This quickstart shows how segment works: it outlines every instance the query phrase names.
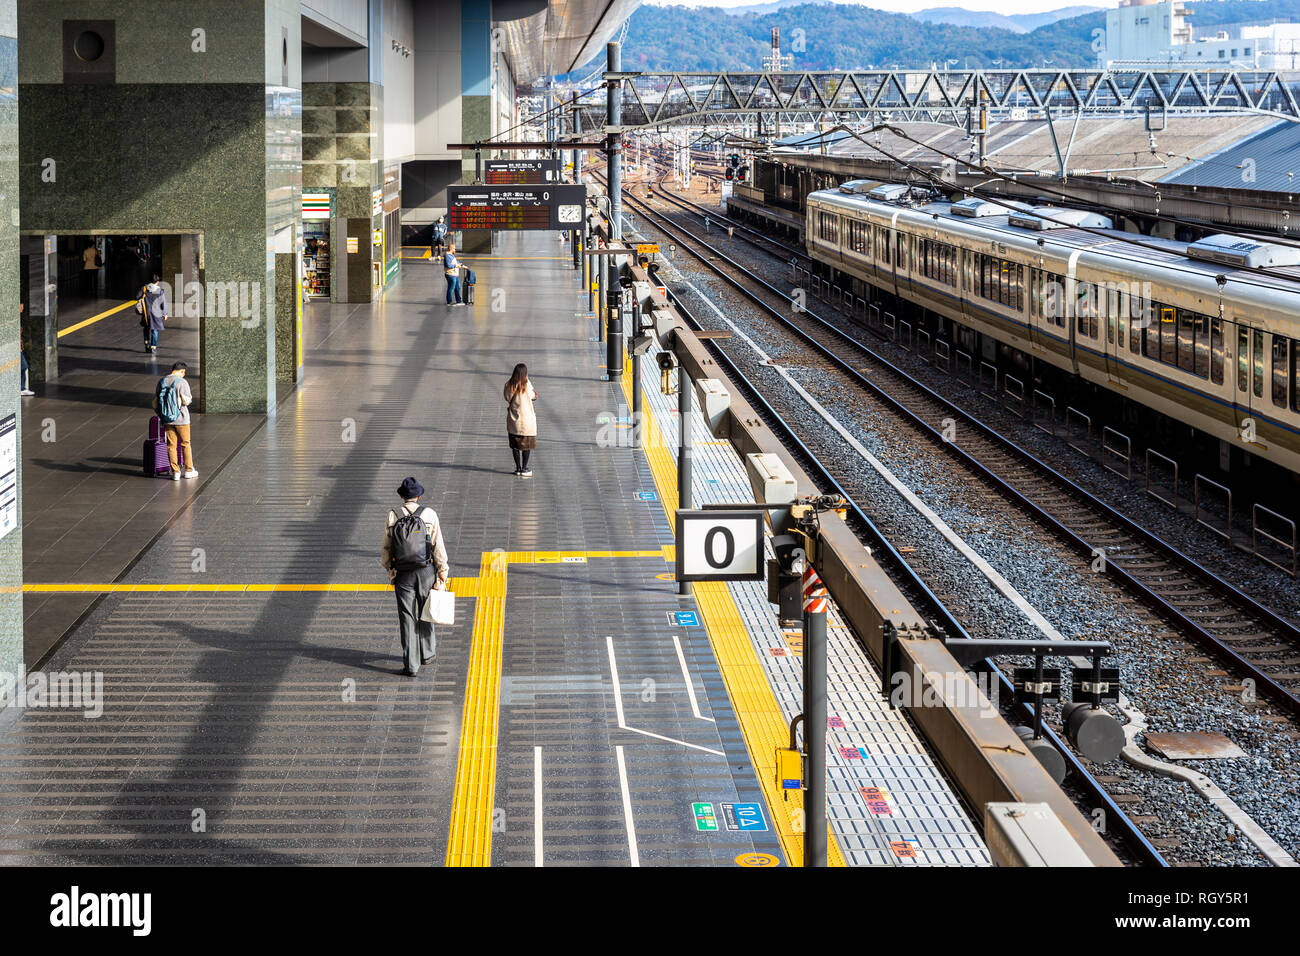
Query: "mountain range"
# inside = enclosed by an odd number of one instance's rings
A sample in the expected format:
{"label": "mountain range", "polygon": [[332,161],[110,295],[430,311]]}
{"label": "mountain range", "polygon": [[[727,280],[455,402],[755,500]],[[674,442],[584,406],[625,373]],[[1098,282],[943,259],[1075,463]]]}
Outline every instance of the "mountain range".
{"label": "mountain range", "polygon": [[990,11],[976,11],[958,7],[939,7],[922,10],[910,15],[917,19],[934,23],[944,23],[961,26],[1002,28],[1017,33],[1029,33],[1041,26],[1103,10],[1100,6],[1076,5],[1038,14],[1006,14]]}
{"label": "mountain range", "polygon": [[[780,27],[783,51],[792,54],[795,70],[846,70],[887,68],[923,69],[946,64],[970,68],[1025,67],[1087,68],[1097,66],[1098,56],[1092,45],[1097,30],[1106,28],[1105,9],[1068,6],[1049,14],[1009,14],[1007,23],[969,24],[929,20],[925,17],[1000,16],[958,8],[932,9],[913,16],[886,12],[855,4],[777,0],[777,8],[763,13],[732,8],[642,5],[631,15],[623,51],[624,68],[643,72],[756,71],[769,51],[771,28]],[[1205,0],[1187,3],[1197,28],[1245,21],[1300,20],[1300,0]],[[584,76],[599,65],[594,60],[576,75]],[[1049,22],[1035,25],[1036,19],[1059,17]]]}

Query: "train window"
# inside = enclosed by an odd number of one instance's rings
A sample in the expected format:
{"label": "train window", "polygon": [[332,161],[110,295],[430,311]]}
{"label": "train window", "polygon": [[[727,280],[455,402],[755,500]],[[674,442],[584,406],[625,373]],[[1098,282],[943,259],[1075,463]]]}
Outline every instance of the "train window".
{"label": "train window", "polygon": [[1195,374],[1204,379],[1209,378],[1211,344],[1210,343],[1210,316],[1193,312],[1193,319],[1195,327]]}
{"label": "train window", "polygon": [[1225,347],[1224,324],[1223,320],[1219,318],[1210,318],[1211,381],[1217,385],[1222,385],[1224,381],[1224,357]]}
{"label": "train window", "polygon": [[1023,311],[1024,307],[1024,296],[1023,292],[1024,280],[1024,265],[1017,264],[1015,267],[1015,297],[1013,305],[1017,312]]}
{"label": "train window", "polygon": [[1143,353],[1144,357],[1158,361],[1160,360],[1160,328],[1158,323],[1147,326],[1143,331]]}
{"label": "train window", "polygon": [[1253,330],[1253,375],[1252,388],[1254,396],[1258,398],[1263,398],[1264,364],[1264,342],[1262,330]]}
{"label": "train window", "polygon": [[1275,406],[1281,408],[1287,408],[1289,340],[1285,337],[1274,334],[1272,338],[1272,401]]}
{"label": "train window", "polygon": [[1142,344],[1144,337],[1143,332],[1148,324],[1145,313],[1146,305],[1145,301],[1139,296],[1125,297],[1129,300],[1130,307],[1127,313],[1130,319],[1130,328],[1129,349],[1134,354],[1139,354],[1142,350]]}
{"label": "train window", "polygon": [[838,217],[824,212],[819,214],[819,237],[827,242],[834,243],[838,243]]}
{"label": "train window", "polygon": [[1178,367],[1178,333],[1177,310],[1171,307],[1161,306],[1159,312],[1160,316],[1162,361],[1173,366]]}
{"label": "train window", "polygon": [[1180,308],[1177,312],[1177,364],[1180,369],[1187,372],[1194,372],[1196,367],[1196,313]]}
{"label": "train window", "polygon": [[1292,347],[1291,352],[1291,409],[1300,413],[1300,342]]}
{"label": "train window", "polygon": [[1243,326],[1239,326],[1237,340],[1237,364],[1238,390],[1243,393],[1248,392],[1249,366],[1249,330]]}
{"label": "train window", "polygon": [[897,235],[896,263],[897,267],[900,271],[906,271],[909,269],[907,253],[907,237],[900,231]]}

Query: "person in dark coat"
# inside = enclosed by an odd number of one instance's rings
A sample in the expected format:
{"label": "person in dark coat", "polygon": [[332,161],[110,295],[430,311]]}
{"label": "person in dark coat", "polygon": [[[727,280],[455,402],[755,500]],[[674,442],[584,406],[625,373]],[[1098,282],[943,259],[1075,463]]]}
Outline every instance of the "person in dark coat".
{"label": "person in dark coat", "polygon": [[165,290],[160,283],[160,277],[155,274],[152,281],[142,288],[139,299],[143,303],[144,345],[147,352],[156,353],[159,333],[163,330],[168,313],[168,305]]}
{"label": "person in dark coat", "polygon": [[[421,613],[432,589],[445,589],[449,575],[449,566],[445,544],[436,511],[419,503],[426,489],[413,477],[406,477],[396,492],[403,500],[403,506],[387,514],[381,558],[394,588],[398,607],[399,631],[404,660],[403,675],[415,676],[421,664],[433,663],[435,651],[434,625],[421,619]],[[393,552],[393,526],[404,516],[418,514],[425,524],[427,548],[427,563],[417,569],[402,570],[396,567]]]}

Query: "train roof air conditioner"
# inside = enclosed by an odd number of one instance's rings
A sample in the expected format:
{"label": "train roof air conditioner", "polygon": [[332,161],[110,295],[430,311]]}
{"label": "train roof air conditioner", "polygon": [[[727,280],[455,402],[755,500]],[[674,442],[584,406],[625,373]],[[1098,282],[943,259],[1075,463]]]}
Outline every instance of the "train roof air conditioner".
{"label": "train roof air conditioner", "polygon": [[875,187],[880,185],[879,181],[871,180],[851,180],[840,184],[838,188],[841,193],[852,194],[864,194],[868,193]]}
{"label": "train roof air conditioner", "polygon": [[1010,225],[1037,231],[1053,230],[1074,227],[1080,227],[1108,229],[1113,228],[1113,221],[1107,217],[1082,210],[1048,206],[1035,206],[1024,212],[1011,214],[1009,218]]}
{"label": "train roof air conditioner", "polygon": [[952,204],[951,212],[956,215],[971,218],[982,218],[992,216],[1004,215],[1016,211],[1029,211],[1032,207],[1028,204],[1012,200],[994,201],[976,197],[968,197]]}
{"label": "train roof air conditioner", "polygon": [[904,200],[910,195],[911,187],[905,184],[882,184],[870,189],[867,194],[874,199],[886,202],[899,202]]}
{"label": "train roof air conditioner", "polygon": [[1254,239],[1224,234],[1208,236],[1188,245],[1186,252],[1190,258],[1247,269],[1271,267],[1280,267],[1300,265],[1300,248],[1262,242]]}

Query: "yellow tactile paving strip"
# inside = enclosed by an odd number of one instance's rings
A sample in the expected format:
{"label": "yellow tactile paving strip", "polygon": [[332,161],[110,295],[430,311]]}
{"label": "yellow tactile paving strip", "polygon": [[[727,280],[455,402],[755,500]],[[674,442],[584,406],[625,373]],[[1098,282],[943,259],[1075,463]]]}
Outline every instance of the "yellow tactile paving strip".
{"label": "yellow tactile paving strip", "polygon": [[475,580],[477,601],[473,627],[446,861],[448,866],[490,866],[495,790],[501,668],[508,569],[513,564],[561,563],[566,559],[637,558],[666,556],[663,547],[651,550],[486,552],[481,557],[480,575]]}
{"label": "yellow tactile paving strip", "polygon": [[493,552],[482,555],[479,579],[480,584],[474,619],[446,859],[447,866],[486,866],[490,864],[498,727],[498,713],[507,570],[513,552]]}
{"label": "yellow tactile paving strip", "polygon": [[[802,818],[802,792],[781,791],[775,781],[775,749],[788,746],[788,727],[762,665],[755,654],[744,622],[726,583],[697,582],[692,588],[759,782],[769,805],[769,812],[790,866],[803,865],[803,840],[794,823]],[[667,447],[648,403],[643,403],[642,426],[643,448],[669,522],[674,522],[678,505],[676,464],[672,452]],[[845,866],[844,859],[833,834],[828,833],[828,863],[832,866]],[[632,404],[631,364],[625,364],[622,385],[628,404]]]}

